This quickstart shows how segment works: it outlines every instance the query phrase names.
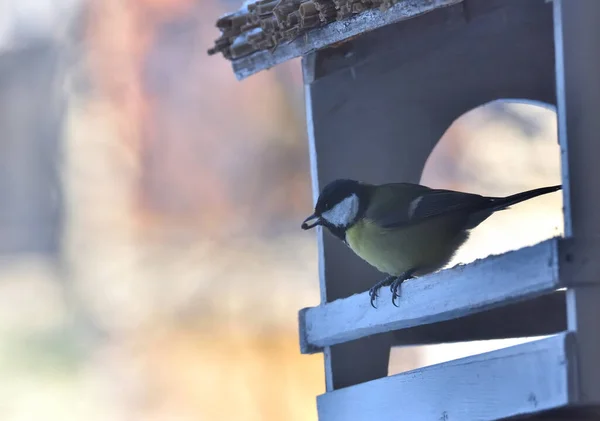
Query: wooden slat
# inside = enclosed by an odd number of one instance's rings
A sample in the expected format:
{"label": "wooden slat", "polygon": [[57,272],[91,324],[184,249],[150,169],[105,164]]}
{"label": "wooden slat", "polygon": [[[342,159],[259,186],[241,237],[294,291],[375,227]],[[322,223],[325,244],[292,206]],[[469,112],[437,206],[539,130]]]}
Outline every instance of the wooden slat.
{"label": "wooden slat", "polygon": [[[554,25],[555,37],[559,142],[561,147],[564,193],[565,235],[574,239],[578,245],[584,239],[593,239],[592,243],[600,239],[600,168],[598,164],[600,121],[598,114],[600,102],[600,2],[596,0],[582,0],[576,1],[554,0]],[[597,326],[600,315],[600,271],[594,267],[600,260],[600,249],[589,245],[585,251],[585,258],[570,258],[567,263],[576,264],[576,270],[566,271],[564,275],[570,286],[581,282],[587,285],[568,289],[567,295],[567,309],[569,330],[576,332],[580,366],[579,386],[581,390],[582,404],[600,405],[600,365],[597,360],[600,353],[600,331]]]}
{"label": "wooden slat", "polygon": [[405,282],[402,287],[398,307],[392,306],[389,288],[382,289],[377,302],[378,309],[371,307],[367,292],[312,308],[304,309],[300,314],[301,349],[304,354],[314,352],[323,347],[351,341],[369,335],[457,318],[554,291],[560,287],[558,272],[558,239],[551,239],[534,246],[477,261],[471,264],[457,267]]}
{"label": "wooden slat", "polygon": [[404,0],[384,12],[377,9],[367,11],[342,21],[332,23],[326,26],[311,31],[288,44],[279,46],[274,52],[266,51],[261,51],[231,62],[236,76],[240,80],[294,58],[303,56],[309,53],[335,44],[369,31],[445,7],[462,2],[464,0]]}
{"label": "wooden slat", "polygon": [[571,334],[561,334],[549,338],[424,368],[324,394],[318,397],[319,421],[388,421],[429,421],[433,420],[490,421],[520,415],[531,414],[563,407],[575,401],[577,397],[574,385],[575,369],[574,345]]}

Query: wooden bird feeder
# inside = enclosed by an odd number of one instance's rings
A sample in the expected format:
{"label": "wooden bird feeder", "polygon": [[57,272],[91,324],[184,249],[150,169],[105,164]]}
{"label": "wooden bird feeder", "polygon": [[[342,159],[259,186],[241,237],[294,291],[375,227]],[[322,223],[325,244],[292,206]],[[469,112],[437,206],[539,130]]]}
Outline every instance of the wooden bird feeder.
{"label": "wooden bird feeder", "polygon": [[[565,237],[444,271],[404,284],[399,309],[393,306],[386,288],[376,310],[370,307],[367,289],[382,276],[331,236],[319,234],[321,305],[299,312],[302,353],[323,352],[325,360],[326,393],[317,398],[320,421],[432,421],[436,420],[489,421],[529,415],[537,419],[599,419],[600,393],[600,0],[261,0],[217,21],[223,35],[209,53],[221,52],[230,61],[239,80],[290,59],[302,56],[314,194],[327,182],[340,177],[382,182],[396,181],[419,182],[427,158],[450,124],[465,112],[496,99],[532,100],[556,106],[562,159]],[[547,335],[547,338],[387,377],[391,346]]]}

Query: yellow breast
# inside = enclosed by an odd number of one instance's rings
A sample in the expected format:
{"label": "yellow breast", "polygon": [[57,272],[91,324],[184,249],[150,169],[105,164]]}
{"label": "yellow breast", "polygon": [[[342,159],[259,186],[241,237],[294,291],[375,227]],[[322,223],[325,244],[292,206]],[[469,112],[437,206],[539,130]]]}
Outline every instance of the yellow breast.
{"label": "yellow breast", "polygon": [[422,274],[434,271],[446,265],[460,245],[467,239],[467,233],[451,230],[446,230],[442,220],[395,229],[384,229],[367,219],[363,219],[346,231],[346,241],[351,249],[361,258],[382,272],[392,275],[399,276],[410,270],[417,270],[416,274]]}

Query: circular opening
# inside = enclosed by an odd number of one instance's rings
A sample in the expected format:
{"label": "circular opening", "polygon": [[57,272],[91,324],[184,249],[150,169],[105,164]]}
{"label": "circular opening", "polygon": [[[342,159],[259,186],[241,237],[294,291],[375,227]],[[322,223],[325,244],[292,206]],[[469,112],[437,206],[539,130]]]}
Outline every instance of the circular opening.
{"label": "circular opening", "polygon": [[[430,155],[423,171],[421,183],[436,188],[445,188],[491,196],[504,196],[535,188],[561,183],[560,160],[560,150],[557,138],[555,107],[538,102],[518,100],[498,100],[483,105],[464,114],[450,126]],[[457,254],[451,264],[464,263],[492,254],[496,254],[526,246],[563,233],[562,194],[554,193],[513,206],[510,210],[499,212],[484,222],[472,232],[470,239]]]}
{"label": "circular opening", "polygon": [[[500,100],[483,105],[464,114],[450,126],[430,155],[423,171],[421,183],[436,188],[444,188],[493,196],[503,196],[534,188],[561,183],[560,166],[560,150],[557,139],[556,114],[553,107],[536,102],[517,100]],[[554,193],[519,204],[508,210],[495,214],[472,231],[469,241],[461,248],[449,266],[528,246],[563,233],[562,197],[561,193]],[[418,366],[426,366],[508,346],[536,338],[519,338],[521,339],[467,342],[417,347],[399,347],[392,350],[390,361],[390,374],[418,367],[413,366],[407,367],[405,356],[415,351],[419,357]]]}

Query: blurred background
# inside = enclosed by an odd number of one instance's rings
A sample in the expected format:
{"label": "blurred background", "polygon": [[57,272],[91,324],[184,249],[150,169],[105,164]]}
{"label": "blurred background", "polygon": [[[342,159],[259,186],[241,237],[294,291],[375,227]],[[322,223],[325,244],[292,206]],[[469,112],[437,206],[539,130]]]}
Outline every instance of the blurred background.
{"label": "blurred background", "polygon": [[[207,420],[316,420],[315,396],[324,392],[322,355],[300,356],[296,314],[301,307],[318,305],[317,251],[314,235],[298,229],[312,205],[300,63],[296,60],[237,83],[229,64],[219,56],[207,57],[206,50],[219,35],[213,24],[217,17],[240,6],[235,0],[1,0],[0,5],[0,309],[0,419],[5,421],[54,420],[168,421]],[[541,106],[496,102],[469,112],[451,126],[428,161],[422,183],[495,196],[561,182],[555,113]],[[452,264],[529,245],[562,233],[561,195],[553,193],[493,217],[475,232]],[[443,361],[507,343],[479,343],[418,348],[393,355],[390,372]]]}

